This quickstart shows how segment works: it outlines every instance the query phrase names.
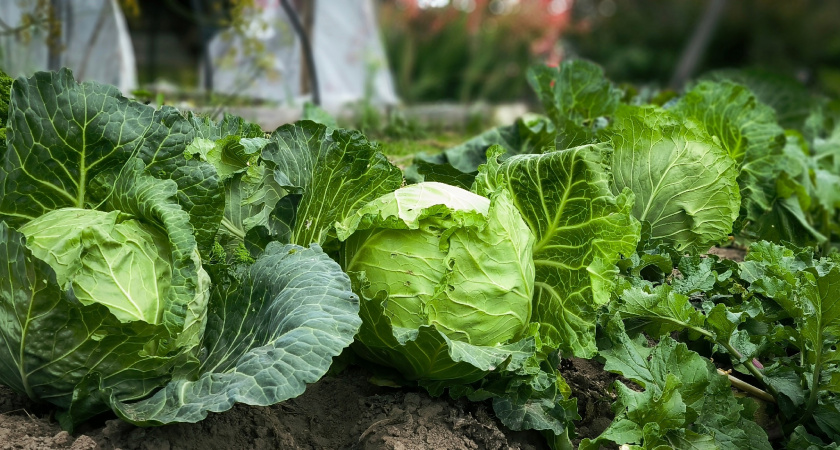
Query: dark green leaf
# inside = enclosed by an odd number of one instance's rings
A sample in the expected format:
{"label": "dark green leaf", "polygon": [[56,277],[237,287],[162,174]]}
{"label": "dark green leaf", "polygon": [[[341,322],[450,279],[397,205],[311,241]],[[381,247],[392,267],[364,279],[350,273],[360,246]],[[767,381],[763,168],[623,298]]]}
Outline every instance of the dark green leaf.
{"label": "dark green leaf", "polygon": [[265,148],[262,158],[274,164],[274,181],[289,192],[302,195],[294,219],[282,220],[287,223],[294,222],[291,242],[306,245],[313,243],[323,244],[327,242],[335,224],[356,211],[367,202],[396,189],[402,184],[402,175],[399,169],[391,164],[378,150],[377,146],[369,142],[357,131],[335,130],[328,136],[326,127],[311,121],[302,121],[294,124],[281,126],[271,136],[271,140],[278,145]]}
{"label": "dark green leaf", "polygon": [[350,344],[361,322],[358,316],[358,298],[351,292],[349,279],[335,262],[325,255],[317,245],[308,248],[272,243],[252,267],[231,273],[223,267],[214,272],[214,282],[202,354],[203,358],[198,379],[176,379],[150,398],[132,403],[112,394],[108,400],[120,417],[133,423],[148,426],[176,422],[196,422],[205,418],[209,412],[223,412],[238,402],[254,405],[269,405],[300,395],[308,384],[317,381],[328,369],[334,357]]}

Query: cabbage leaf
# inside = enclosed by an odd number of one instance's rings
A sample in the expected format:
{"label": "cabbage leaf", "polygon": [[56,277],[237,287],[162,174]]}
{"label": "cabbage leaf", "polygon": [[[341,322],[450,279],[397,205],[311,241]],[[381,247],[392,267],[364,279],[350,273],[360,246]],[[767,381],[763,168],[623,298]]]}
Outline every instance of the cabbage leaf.
{"label": "cabbage leaf", "polygon": [[488,164],[482,167],[474,189],[481,193],[502,189],[509,192],[517,208],[536,237],[533,254],[536,273],[532,321],[540,324],[540,335],[545,345],[563,350],[580,357],[591,357],[595,352],[595,326],[596,310],[609,301],[617,272],[615,264],[621,257],[634,253],[639,237],[640,224],[630,215],[634,196],[628,191],[614,197],[610,189],[610,174],[608,164],[612,152],[607,144],[582,146],[538,155],[518,155],[499,163],[499,147],[490,150]]}
{"label": "cabbage leaf", "polygon": [[616,114],[612,140],[615,150],[612,156],[613,187],[616,194],[628,187],[635,195],[636,201],[633,207],[633,214],[643,225],[643,240],[672,245],[679,250],[706,251],[710,246],[724,241],[732,231],[733,223],[738,216],[740,205],[740,196],[737,181],[738,170],[735,160],[695,123],[678,121],[666,112],[655,107],[622,106]]}

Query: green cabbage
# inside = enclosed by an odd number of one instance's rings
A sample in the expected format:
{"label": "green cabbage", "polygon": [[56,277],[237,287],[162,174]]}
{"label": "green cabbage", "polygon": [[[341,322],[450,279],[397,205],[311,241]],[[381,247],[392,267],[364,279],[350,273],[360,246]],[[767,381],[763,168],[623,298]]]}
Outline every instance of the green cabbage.
{"label": "green cabbage", "polygon": [[58,284],[63,285],[70,284],[78,300],[83,304],[102,303],[116,316],[121,321],[140,320],[154,324],[162,323],[163,301],[169,292],[172,267],[169,257],[171,251],[168,239],[163,232],[136,220],[121,215],[118,211],[106,212],[74,208],[67,208],[52,211],[25,224],[18,230],[26,236],[28,246],[36,257],[49,263],[56,273]]}
{"label": "green cabbage", "polygon": [[[9,126],[0,143],[0,383],[35,400],[54,403],[61,426],[69,431],[92,416],[111,410],[127,421],[144,426],[201,421],[208,413],[225,411],[238,402],[265,406],[297,396],[326,372],[333,358],[351,343],[360,325],[358,301],[349,278],[315,241],[299,238],[301,244],[271,242],[228,262],[225,249],[244,250],[244,229],[285,222],[273,216],[276,204],[294,204],[287,189],[265,181],[278,178],[273,167],[262,167],[243,182],[243,172],[264,153],[270,142],[259,127],[229,116],[221,124],[187,118],[170,106],[157,109],[122,97],[115,88],[91,82],[78,84],[67,69],[15,80],[10,93]],[[323,133],[305,143],[328,153],[344,147],[327,140]],[[301,142],[292,142],[288,152],[303,155]],[[380,191],[354,190],[356,195],[376,197]]]}
{"label": "green cabbage", "polygon": [[372,295],[381,290],[389,293],[385,312],[394,327],[418,328],[422,325],[433,325],[449,337],[476,345],[492,345],[509,342],[521,336],[530,320],[534,280],[533,235],[507,196],[497,196],[493,201],[462,189],[441,183],[427,182],[408,186],[374,200],[352,217],[350,227],[366,231],[354,234],[347,240],[344,255],[345,271],[364,272],[369,282],[368,293]]}

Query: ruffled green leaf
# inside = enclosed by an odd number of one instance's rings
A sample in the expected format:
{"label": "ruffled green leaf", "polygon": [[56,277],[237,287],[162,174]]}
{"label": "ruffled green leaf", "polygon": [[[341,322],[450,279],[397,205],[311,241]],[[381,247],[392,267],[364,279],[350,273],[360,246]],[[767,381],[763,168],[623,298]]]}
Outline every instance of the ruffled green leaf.
{"label": "ruffled green leaf", "polygon": [[754,93],[758,100],[774,109],[781,126],[787,129],[801,129],[816,101],[805,86],[794,78],[759,69],[726,69],[714,71],[706,74],[701,78],[716,81],[729,81],[746,86]]}
{"label": "ruffled green leaf", "polygon": [[610,190],[608,164],[611,152],[608,146],[600,144],[584,146],[538,155],[517,155],[499,164],[495,153],[482,169],[476,184],[478,192],[503,189],[509,192],[516,206],[536,237],[534,260],[536,271],[533,321],[540,323],[540,335],[546,345],[559,348],[581,357],[589,357],[595,353],[595,311],[607,302],[615,285],[616,263],[622,256],[633,254],[639,238],[639,223],[629,214],[633,203],[631,194],[613,196]]}
{"label": "ruffled green leaf", "polygon": [[613,115],[623,95],[622,91],[614,87],[605,77],[601,68],[593,63],[583,60],[566,60],[557,69],[544,66],[534,66],[528,70],[528,80],[540,99],[548,116],[554,123],[557,130],[557,149],[563,149],[595,142],[599,133],[606,125],[604,117]]}
{"label": "ruffled green leaf", "polygon": [[402,173],[379,152],[377,146],[369,142],[358,132],[337,129],[328,135],[326,126],[309,121],[301,121],[277,129],[269,138],[277,145],[265,148],[262,158],[273,163],[275,181],[286,191],[301,196],[293,215],[289,214],[278,218],[291,229],[290,242],[305,245],[312,243],[326,244],[330,237],[335,223],[343,220],[371,200],[399,188],[402,183]]}
{"label": "ruffled green leaf", "polygon": [[724,241],[731,232],[740,207],[740,195],[736,179],[738,174],[736,162],[709,136],[695,125],[678,121],[661,109],[624,106],[617,111],[612,140],[615,150],[612,156],[613,184],[615,194],[629,188],[636,196],[632,214],[641,222],[651,244],[664,243],[675,246],[678,250],[705,252],[711,245]]}
{"label": "ruffled green leaf", "polygon": [[112,86],[92,82],[76,83],[68,69],[57,72],[40,72],[28,79],[19,79],[13,84],[8,132],[8,148],[0,155],[3,165],[0,169],[0,216],[13,225],[19,225],[50,211],[65,207],[96,207],[99,202],[91,197],[91,181],[104,172],[120,169],[133,155],[142,159],[151,174],[157,178],[174,180],[178,186],[177,201],[189,215],[200,250],[209,251],[223,211],[222,187],[211,165],[197,161],[186,161],[183,152],[194,137],[193,129],[178,111],[170,107],[155,109],[124,97]]}

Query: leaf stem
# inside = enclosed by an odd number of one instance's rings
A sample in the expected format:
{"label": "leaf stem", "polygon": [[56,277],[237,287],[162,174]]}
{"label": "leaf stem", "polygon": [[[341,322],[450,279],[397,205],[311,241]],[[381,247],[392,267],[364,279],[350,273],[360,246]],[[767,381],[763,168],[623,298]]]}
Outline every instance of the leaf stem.
{"label": "leaf stem", "polygon": [[814,369],[811,386],[811,389],[804,413],[800,417],[796,422],[796,424],[801,424],[808,420],[812,416],[813,412],[817,405],[818,401],[819,386],[821,374],[821,370],[823,355],[822,347],[818,346],[814,365]]}
{"label": "leaf stem", "polygon": [[[750,361],[746,361],[741,364],[750,372],[751,376],[752,375],[762,383],[767,390],[769,390],[772,395],[774,404],[779,396],[779,393],[775,387],[771,385],[763,373]],[[737,357],[738,360],[742,359],[743,355],[728,342],[719,341],[715,339],[715,342],[722,346],[731,354]]]}
{"label": "leaf stem", "polygon": [[727,376],[731,384],[736,388],[764,401],[772,403],[776,403],[776,399],[770,394],[765,391],[746,382],[734,376],[719,368],[717,370],[719,374]]}
{"label": "leaf stem", "polygon": [[[658,321],[667,322],[678,325],[687,329],[698,333],[709,340],[722,346],[731,355],[735,356],[739,362],[744,356],[728,342],[718,340],[714,333],[701,327],[695,326],[685,322],[669,318],[652,316],[651,318]],[[775,403],[780,394],[776,388],[769,382],[764,374],[750,361],[744,361],[741,364],[769,391],[773,398],[773,402]]]}
{"label": "leaf stem", "polygon": [[[715,334],[703,328],[691,325],[684,322],[673,320],[665,320],[673,323],[680,324],[685,327],[700,334],[710,340],[720,345],[725,348],[727,352],[736,357],[737,361],[743,359],[743,355],[728,342],[722,341],[717,339]],[[765,389],[769,390],[773,398],[774,404],[779,396],[778,390],[770,384],[765,375],[750,361],[744,361],[742,364],[755,378],[759,380]]]}
{"label": "leaf stem", "polygon": [[246,235],[244,231],[235,226],[229,219],[225,217],[221,220],[221,225],[225,227],[231,234],[244,241]]}

